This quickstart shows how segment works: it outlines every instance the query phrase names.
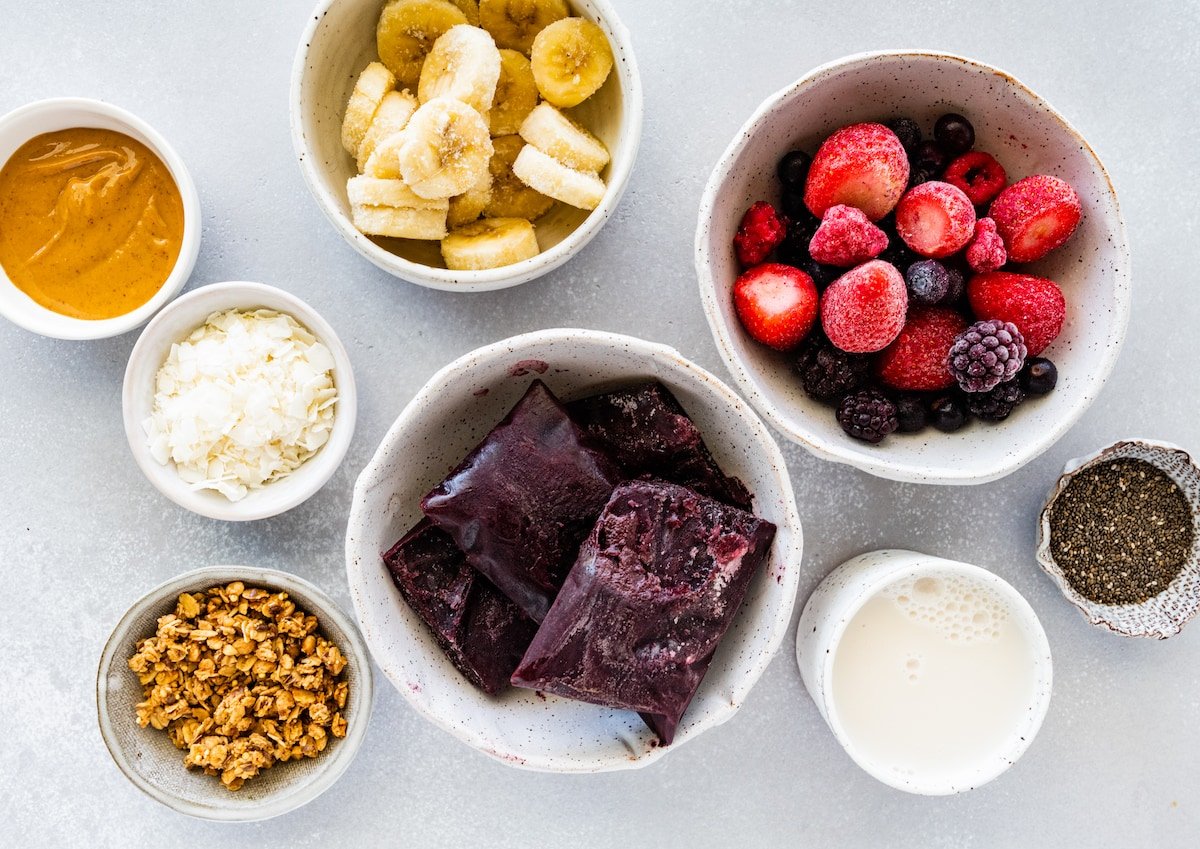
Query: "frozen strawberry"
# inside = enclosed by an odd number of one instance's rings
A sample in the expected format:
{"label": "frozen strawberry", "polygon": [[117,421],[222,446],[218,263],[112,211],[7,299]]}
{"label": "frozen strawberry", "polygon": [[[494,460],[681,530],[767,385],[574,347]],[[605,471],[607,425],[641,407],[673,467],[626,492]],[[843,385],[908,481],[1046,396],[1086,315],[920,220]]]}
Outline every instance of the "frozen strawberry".
{"label": "frozen strawberry", "polygon": [[916,186],[905,193],[896,210],[896,229],[903,241],[915,252],[928,258],[943,258],[954,254],[966,245],[974,234],[975,214],[974,207],[964,192],[957,187],[941,181],[930,181]]}
{"label": "frozen strawberry", "polygon": [[867,353],[881,350],[893,341],[903,329],[908,302],[904,279],[893,265],[880,260],[873,260],[846,272],[826,289],[821,301],[821,316],[823,328],[829,340],[838,348],[849,353]]}
{"label": "frozen strawberry", "polygon": [[899,390],[921,392],[948,389],[956,381],[947,366],[948,353],[956,338],[967,326],[967,322],[956,310],[942,307],[917,307],[910,311],[906,322],[898,337],[880,353],[876,363],[877,376],[886,385]]}
{"label": "frozen strawberry", "polygon": [[1022,334],[1030,356],[1038,355],[1059,335],[1065,319],[1066,303],[1060,288],[1052,280],[1029,275],[1006,272],[990,272],[976,275],[968,282],[967,295],[972,310],[978,318],[999,320],[1015,324]]}
{"label": "frozen strawberry", "polygon": [[988,272],[995,271],[1002,267],[1008,259],[1003,240],[998,234],[995,222],[990,218],[985,217],[976,221],[974,236],[966,251],[966,258],[971,270],[978,272]]}
{"label": "frozen strawberry", "polygon": [[894,208],[902,195],[909,179],[909,161],[900,140],[893,131],[878,123],[860,123],[841,128],[823,142],[810,166],[805,187],[804,202],[814,215],[822,217],[831,206],[842,204],[859,208],[873,221],[878,221]]}
{"label": "frozen strawberry", "polygon": [[743,326],[753,339],[778,350],[787,350],[799,344],[809,332],[817,315],[819,297],[811,276],[796,268],[778,263],[769,263],[759,265],[743,273],[735,282],[733,291],[735,308]]}
{"label": "frozen strawberry", "polygon": [[962,190],[974,205],[979,206],[986,204],[998,195],[1007,183],[1007,175],[1000,163],[989,154],[981,151],[971,151],[954,159],[944,170],[942,179]]}
{"label": "frozen strawberry", "polygon": [[787,231],[787,222],[777,212],[770,203],[759,201],[751,205],[744,215],[734,239],[734,247],[739,261],[744,268],[752,267],[765,261],[769,255],[783,240]]}
{"label": "frozen strawberry", "polygon": [[809,252],[812,259],[820,263],[842,267],[849,267],[875,258],[888,247],[888,235],[872,223],[865,213],[854,207],[839,204],[831,207],[825,212],[823,220],[809,243]]}
{"label": "frozen strawberry", "polygon": [[989,211],[1006,246],[1009,260],[1022,263],[1036,261],[1067,241],[1079,224],[1082,212],[1080,200],[1070,185],[1057,177],[1046,175],[1034,175],[1021,180],[1008,187],[993,201]]}

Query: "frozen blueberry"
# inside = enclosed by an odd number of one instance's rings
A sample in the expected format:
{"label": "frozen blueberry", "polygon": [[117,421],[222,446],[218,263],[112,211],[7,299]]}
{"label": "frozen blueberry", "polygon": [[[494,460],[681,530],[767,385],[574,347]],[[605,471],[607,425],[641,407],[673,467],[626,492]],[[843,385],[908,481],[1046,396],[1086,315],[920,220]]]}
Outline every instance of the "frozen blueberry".
{"label": "frozen blueberry", "polygon": [[938,430],[947,433],[955,432],[967,422],[967,412],[965,404],[962,399],[954,395],[943,395],[935,399],[930,406],[930,423]]}
{"label": "frozen blueberry", "polygon": [[932,306],[945,300],[950,290],[950,276],[946,267],[936,260],[926,259],[915,262],[908,266],[905,277],[910,303],[922,306]]}
{"label": "frozen blueberry", "polygon": [[972,124],[963,116],[956,113],[948,113],[938,118],[934,128],[934,136],[937,142],[948,155],[953,157],[967,152],[973,147],[975,140],[975,134]]}
{"label": "frozen blueberry", "polygon": [[777,167],[777,176],[785,187],[802,191],[806,180],[811,161],[811,157],[805,152],[801,150],[792,150],[785,154],[779,161]]}
{"label": "frozen blueberry", "polygon": [[920,396],[915,394],[902,394],[895,399],[895,403],[899,425],[898,430],[903,433],[911,433],[918,432],[924,429],[928,423],[929,414],[927,409],[925,400]]}
{"label": "frozen blueberry", "polygon": [[1044,395],[1054,390],[1057,382],[1057,368],[1048,358],[1034,357],[1027,360],[1024,368],[1020,376],[1022,388],[1028,393],[1035,395]]}

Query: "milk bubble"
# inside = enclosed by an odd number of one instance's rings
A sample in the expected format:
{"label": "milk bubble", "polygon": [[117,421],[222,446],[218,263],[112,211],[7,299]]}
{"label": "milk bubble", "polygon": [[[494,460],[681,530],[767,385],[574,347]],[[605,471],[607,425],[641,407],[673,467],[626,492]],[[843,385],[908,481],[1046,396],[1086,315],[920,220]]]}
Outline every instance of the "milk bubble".
{"label": "milk bubble", "polygon": [[[928,625],[940,631],[946,639],[957,644],[994,641],[1000,638],[999,626],[1008,618],[1007,607],[1002,598],[989,587],[970,578],[951,574],[938,574],[904,578],[888,586],[880,593],[897,605],[906,617]],[[908,674],[915,674],[917,670],[909,668]]]}

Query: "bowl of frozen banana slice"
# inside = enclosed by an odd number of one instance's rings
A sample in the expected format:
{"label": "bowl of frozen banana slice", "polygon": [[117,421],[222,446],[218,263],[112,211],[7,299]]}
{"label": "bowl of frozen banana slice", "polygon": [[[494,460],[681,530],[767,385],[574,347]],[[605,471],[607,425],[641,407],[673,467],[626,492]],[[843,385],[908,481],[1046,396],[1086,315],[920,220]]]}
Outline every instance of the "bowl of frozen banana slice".
{"label": "bowl of frozen banana slice", "polygon": [[628,32],[606,0],[322,0],[312,15],[296,56],[291,87],[291,130],[302,173],[320,207],[349,244],[375,265],[402,279],[432,288],[455,291],[488,291],[525,283],[561,265],[589,242],[615,210],[628,182],[641,136],[643,96]]}

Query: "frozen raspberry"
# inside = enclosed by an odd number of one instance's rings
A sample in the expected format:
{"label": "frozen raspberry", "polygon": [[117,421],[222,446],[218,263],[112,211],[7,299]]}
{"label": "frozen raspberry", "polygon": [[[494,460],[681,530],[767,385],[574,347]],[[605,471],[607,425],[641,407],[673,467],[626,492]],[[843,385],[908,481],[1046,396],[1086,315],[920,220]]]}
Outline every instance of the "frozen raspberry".
{"label": "frozen raspberry", "polygon": [[806,394],[817,400],[833,400],[860,388],[866,383],[870,370],[870,359],[867,355],[845,353],[831,344],[821,333],[815,331],[805,340],[795,366]]}
{"label": "frozen raspberry", "polygon": [[969,393],[987,392],[999,384],[1013,379],[1023,366],[1027,351],[1022,335],[1015,325],[999,320],[982,320],[972,325],[958,335],[949,351],[948,365],[960,388]]}
{"label": "frozen raspberry", "polygon": [[783,240],[787,231],[786,219],[781,218],[772,205],[762,200],[751,205],[744,215],[734,239],[734,246],[739,261],[744,268],[749,268],[764,262],[770,254]]}
{"label": "frozen raspberry", "polygon": [[832,205],[843,204],[861,209],[872,221],[877,221],[893,209],[903,193],[909,178],[909,162],[901,141],[892,130],[878,123],[861,123],[840,128],[823,142],[809,169],[804,196],[805,205],[820,218]]}
{"label": "frozen raspberry", "polygon": [[1000,384],[988,391],[968,394],[966,403],[971,414],[984,421],[1001,421],[1007,418],[1011,413],[1025,398],[1025,393],[1018,380],[1014,379]]}
{"label": "frozen raspberry", "polygon": [[986,217],[976,221],[973,239],[966,250],[966,258],[971,269],[977,272],[992,272],[1002,267],[1008,259],[1002,238],[998,235],[995,223],[992,219]]}
{"label": "frozen raspberry", "polygon": [[826,289],[821,299],[821,321],[826,335],[835,346],[850,353],[867,353],[881,350],[893,341],[903,328],[907,306],[907,294],[903,279],[894,266],[879,260],[873,260],[846,272]]}
{"label": "frozen raspberry", "polygon": [[884,231],[872,223],[862,211],[854,207],[839,204],[831,207],[825,212],[822,222],[810,241],[809,250],[812,259],[824,264],[845,267],[856,265],[876,257],[888,247],[888,238]]}
{"label": "frozen raspberry", "polygon": [[941,181],[930,181],[914,187],[905,192],[896,209],[896,225],[898,234],[913,251],[926,257],[943,258],[955,253],[967,244],[974,232],[975,208],[961,189]]}
{"label": "frozen raspberry", "polygon": [[735,309],[744,328],[755,340],[781,351],[795,347],[805,338],[815,321],[819,302],[819,296],[811,278],[804,272],[794,267],[777,263],[765,263],[757,266],[743,273],[735,282],[733,292]]}
{"label": "frozen raspberry", "polygon": [[889,387],[907,391],[937,391],[949,388],[956,382],[948,367],[948,354],[958,335],[966,327],[967,321],[956,311],[948,308],[930,307],[915,307],[909,313],[907,321],[897,338],[879,354],[876,364],[876,371],[880,380]]}
{"label": "frozen raspberry", "polygon": [[1030,355],[1036,356],[1048,347],[1060,333],[1066,316],[1066,303],[1061,289],[1050,279],[1008,272],[991,272],[973,276],[967,287],[968,299],[974,314],[1013,323],[1021,332]]}
{"label": "frozen raspberry", "polygon": [[1007,182],[1007,175],[1000,163],[989,154],[979,151],[971,151],[956,158],[947,166],[942,176],[943,180],[961,189],[975,206],[980,206],[986,204],[999,194]]}
{"label": "frozen raspberry", "polygon": [[877,390],[869,389],[845,396],[839,405],[837,412],[837,420],[847,434],[855,438],[875,444],[880,442],[888,435],[899,428],[896,405]]}
{"label": "frozen raspberry", "polygon": [[1067,241],[1077,227],[1082,213],[1080,200],[1071,186],[1059,178],[1047,175],[1035,175],[1021,180],[1008,187],[993,201],[989,211],[1005,243],[1010,261],[1021,263],[1036,261]]}

